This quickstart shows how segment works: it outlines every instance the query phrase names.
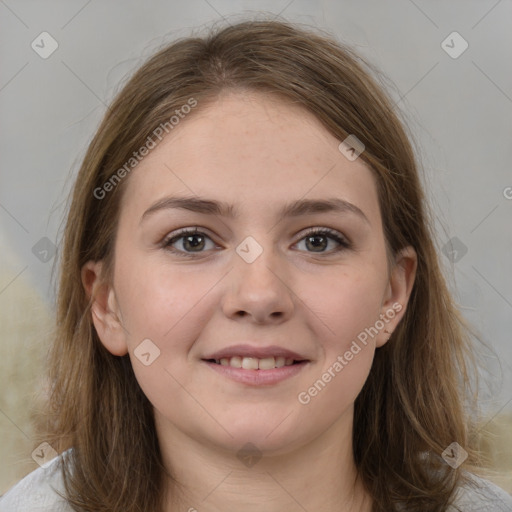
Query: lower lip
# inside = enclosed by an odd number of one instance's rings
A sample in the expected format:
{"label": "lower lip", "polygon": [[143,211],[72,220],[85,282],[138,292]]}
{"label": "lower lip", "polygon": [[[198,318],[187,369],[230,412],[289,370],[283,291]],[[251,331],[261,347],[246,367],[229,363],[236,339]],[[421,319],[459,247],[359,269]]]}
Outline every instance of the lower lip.
{"label": "lower lip", "polygon": [[256,386],[269,385],[277,383],[298,374],[308,363],[308,360],[288,366],[266,370],[249,370],[232,367],[228,365],[222,365],[203,360],[211,369],[239,383]]}

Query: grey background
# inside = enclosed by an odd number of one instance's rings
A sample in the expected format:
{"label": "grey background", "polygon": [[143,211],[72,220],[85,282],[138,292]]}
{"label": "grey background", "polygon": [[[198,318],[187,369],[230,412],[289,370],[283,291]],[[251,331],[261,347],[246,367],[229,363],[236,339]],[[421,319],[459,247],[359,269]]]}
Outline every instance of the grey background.
{"label": "grey background", "polygon": [[[161,43],[189,35],[191,28],[202,27],[225,16],[232,23],[259,12],[280,14],[289,20],[316,26],[335,33],[339,40],[350,44],[389,77],[388,88],[404,115],[417,144],[418,156],[424,167],[424,180],[435,211],[439,250],[454,236],[459,261],[440,253],[450,284],[464,313],[498,355],[482,354],[490,371],[491,389],[483,393],[490,414],[512,409],[512,273],[510,269],[511,249],[512,175],[510,170],[512,139],[511,0],[453,0],[449,2],[417,0],[367,1],[303,0],[241,1],[218,0],[162,1],[26,1],[0,0],[0,164],[0,236],[2,263],[9,261],[9,271],[0,284],[0,294],[9,294],[10,286],[21,276],[28,278],[41,297],[52,307],[53,291],[50,279],[54,257],[45,262],[33,253],[33,247],[46,248],[43,236],[56,243],[66,197],[88,143],[121,80],[143,62]],[[58,42],[58,49],[45,60],[31,48],[31,42],[45,30]],[[450,57],[440,45],[455,30],[470,44],[467,50],[457,58]]]}

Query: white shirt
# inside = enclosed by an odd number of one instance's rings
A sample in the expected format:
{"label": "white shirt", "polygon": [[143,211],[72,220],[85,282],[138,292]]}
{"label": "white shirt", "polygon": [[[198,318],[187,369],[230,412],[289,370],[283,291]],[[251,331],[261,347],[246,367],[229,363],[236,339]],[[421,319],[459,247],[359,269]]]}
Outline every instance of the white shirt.
{"label": "white shirt", "polygon": [[[65,494],[59,462],[63,455],[59,455],[45,468],[41,467],[35,470],[21,480],[4,495],[0,499],[0,512],[73,512],[72,509],[58,493]],[[458,510],[465,512],[512,512],[512,496],[494,484],[484,479],[471,475],[474,485],[459,488],[454,506],[450,507],[446,512],[454,512]]]}

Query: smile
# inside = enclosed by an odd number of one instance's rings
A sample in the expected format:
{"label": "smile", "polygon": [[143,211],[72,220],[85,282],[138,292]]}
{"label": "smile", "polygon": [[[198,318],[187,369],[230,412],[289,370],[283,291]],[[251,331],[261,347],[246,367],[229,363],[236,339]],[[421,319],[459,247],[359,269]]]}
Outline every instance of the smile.
{"label": "smile", "polygon": [[297,361],[280,357],[270,357],[262,359],[247,357],[234,356],[229,358],[202,360],[210,368],[218,374],[231,380],[244,384],[253,386],[270,385],[275,384],[296,375],[302,371],[309,361]]}
{"label": "smile", "polygon": [[298,362],[291,358],[286,358],[281,356],[277,357],[270,357],[262,358],[250,357],[234,356],[229,358],[225,358],[210,360],[223,366],[230,366],[236,368],[242,368],[248,370],[269,370],[286,366],[290,366],[294,364],[294,362]]}

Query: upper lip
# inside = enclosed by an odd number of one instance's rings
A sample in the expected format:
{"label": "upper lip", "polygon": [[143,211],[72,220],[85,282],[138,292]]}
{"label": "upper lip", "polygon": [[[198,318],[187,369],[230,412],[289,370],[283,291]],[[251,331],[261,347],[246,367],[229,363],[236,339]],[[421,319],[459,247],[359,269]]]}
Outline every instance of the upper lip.
{"label": "upper lip", "polygon": [[308,359],[297,353],[279,346],[269,346],[265,347],[257,346],[253,346],[246,344],[241,344],[224,348],[205,357],[202,359],[213,359],[218,360],[222,358],[230,358],[235,356],[246,357],[252,357],[260,359],[272,357],[279,357],[290,358],[299,361],[307,360]]}

